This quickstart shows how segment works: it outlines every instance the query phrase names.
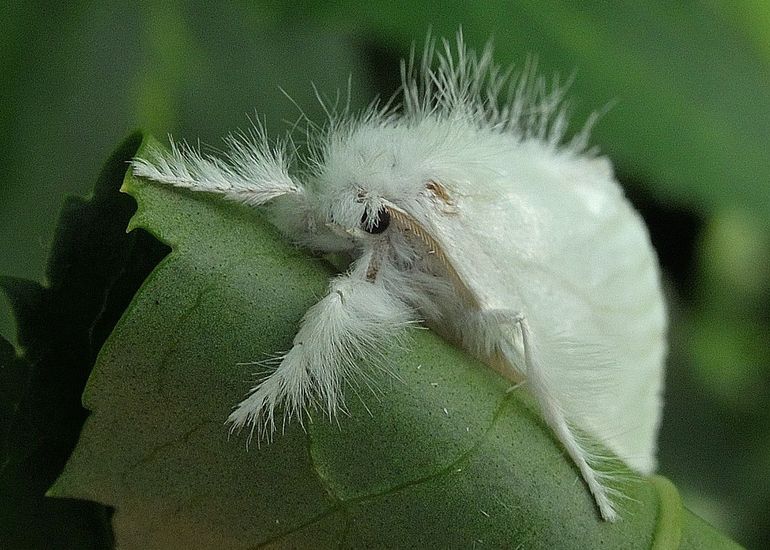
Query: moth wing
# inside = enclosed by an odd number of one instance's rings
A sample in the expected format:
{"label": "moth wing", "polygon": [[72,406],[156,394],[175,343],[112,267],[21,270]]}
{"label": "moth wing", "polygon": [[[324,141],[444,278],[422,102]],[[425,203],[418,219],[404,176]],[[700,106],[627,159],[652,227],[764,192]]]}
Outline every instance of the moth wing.
{"label": "moth wing", "polygon": [[496,178],[485,172],[477,182],[452,182],[450,192],[454,202],[452,210],[443,212],[430,197],[414,208],[413,218],[434,238],[438,247],[482,311],[520,311],[527,319],[541,347],[550,392],[557,397],[569,420],[604,443],[636,470],[646,474],[655,468],[656,438],[660,418],[666,322],[657,261],[642,220],[623,195],[605,160],[574,157],[555,163],[552,155],[540,162],[531,155],[517,163],[506,162],[495,170]]}

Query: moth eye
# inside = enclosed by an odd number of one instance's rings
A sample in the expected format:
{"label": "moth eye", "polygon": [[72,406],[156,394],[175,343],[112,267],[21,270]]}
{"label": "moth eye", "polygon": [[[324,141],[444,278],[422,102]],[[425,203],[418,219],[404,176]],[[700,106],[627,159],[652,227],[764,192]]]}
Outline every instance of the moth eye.
{"label": "moth eye", "polygon": [[363,230],[371,234],[379,234],[385,231],[389,226],[391,217],[390,214],[386,208],[383,207],[378,210],[375,221],[371,224],[367,209],[366,211],[365,209],[361,219],[361,225]]}

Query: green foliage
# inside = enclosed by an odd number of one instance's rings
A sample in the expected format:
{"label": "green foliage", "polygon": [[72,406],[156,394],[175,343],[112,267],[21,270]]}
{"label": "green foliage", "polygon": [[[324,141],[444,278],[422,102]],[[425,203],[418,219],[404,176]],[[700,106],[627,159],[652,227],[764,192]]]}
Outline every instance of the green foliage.
{"label": "green foliage", "polygon": [[546,548],[647,547],[654,543],[673,547],[690,538],[709,541],[709,548],[730,547],[730,543],[684,509],[674,488],[662,478],[644,481],[615,463],[629,499],[623,502],[623,521],[613,524],[602,522],[576,468],[558,446],[524,390],[509,392],[506,381],[427,331],[418,331],[408,350],[394,350],[388,359],[395,376],[374,375],[379,391],[348,391],[349,414],[334,422],[315,413],[304,430],[294,421],[271,444],[246,450],[244,437],[228,437],[223,421],[260,367],[241,363],[287,350],[304,311],[324,292],[331,270],[323,263],[290,246],[252,210],[210,197],[147,184],[128,175],[123,187],[139,204],[129,227],[146,229],[173,249],[145,281],[102,349],[82,399],[91,412],[71,459],[49,495],[84,498],[115,507],[114,527],[117,543],[129,547],[245,548],[261,545],[272,547],[470,547],[474,546]]}
{"label": "green foliage", "polygon": [[[764,0],[680,2],[626,2],[543,0],[469,2],[296,2],[214,3],[201,0],[127,3],[116,0],[77,0],[63,4],[29,0],[5,0],[0,7],[0,274],[42,281],[62,196],[88,193],[104,157],[119,139],[137,126],[217,146],[223,133],[247,125],[247,114],[263,117],[274,136],[298,118],[298,109],[280,92],[282,87],[315,122],[325,120],[309,82],[328,98],[351,77],[352,106],[363,106],[378,92],[386,98],[397,86],[397,64],[414,41],[419,48],[430,26],[435,37],[451,37],[461,25],[468,43],[477,49],[493,36],[497,62],[520,64],[527,54],[537,55],[542,74],[575,75],[570,93],[577,125],[592,110],[613,103],[596,128],[592,142],[615,162],[621,180],[645,213],[671,289],[672,336],[660,446],[660,471],[675,480],[687,504],[749,546],[763,547],[770,527],[770,476],[764,475],[770,464],[770,358],[770,270],[770,211],[770,94],[770,9]],[[0,292],[0,333],[10,341],[14,322]],[[83,379],[100,340],[79,368]]]}
{"label": "green foliage", "polygon": [[136,289],[152,267],[165,252],[165,248],[141,231],[126,236],[124,228],[135,208],[132,199],[117,194],[117,186],[140,140],[135,135],[125,142],[105,165],[91,200],[69,199],[62,212],[48,269],[49,286],[12,278],[0,278],[0,286],[10,299],[17,317],[22,355],[18,356],[10,343],[0,338],[0,500],[0,539],[4,548],[48,548],[52,546],[73,548],[111,548],[112,537],[108,509],[88,502],[45,498],[44,493],[61,471],[76,442],[87,413],[81,406],[80,395],[99,349]]}

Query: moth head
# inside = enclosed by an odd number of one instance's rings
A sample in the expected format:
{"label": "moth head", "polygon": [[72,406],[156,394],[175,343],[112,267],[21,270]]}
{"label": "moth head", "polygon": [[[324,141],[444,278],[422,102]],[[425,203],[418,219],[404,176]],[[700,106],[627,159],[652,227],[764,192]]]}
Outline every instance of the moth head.
{"label": "moth head", "polygon": [[[437,181],[429,180],[420,183],[419,192],[397,194],[386,196],[374,192],[361,185],[328,202],[324,210],[326,214],[324,222],[327,228],[338,235],[347,237],[360,244],[399,238],[397,233],[406,231],[414,234],[418,223],[413,212],[426,209],[433,210],[440,215],[454,212],[454,206],[446,189]],[[424,230],[416,233],[423,234]]]}
{"label": "moth head", "polygon": [[356,186],[326,200],[326,204],[322,205],[321,212],[325,212],[324,221],[327,228],[340,235],[344,235],[355,241],[367,241],[372,239],[383,238],[391,228],[392,219],[388,200],[372,193],[362,186]]}
{"label": "moth head", "polygon": [[391,218],[390,210],[386,202],[381,198],[371,201],[366,200],[365,192],[359,191],[356,198],[364,203],[364,208],[360,219],[358,225],[361,230],[369,235],[380,235],[390,228]]}
{"label": "moth head", "polygon": [[325,212],[326,223],[337,232],[344,232],[360,243],[386,239],[402,229],[399,215],[434,208],[444,210],[451,202],[450,194],[432,173],[435,163],[426,144],[414,140],[413,133],[404,133],[402,129],[385,127],[369,128],[364,126],[349,134],[330,139],[317,166],[315,188],[319,204],[318,212]]}

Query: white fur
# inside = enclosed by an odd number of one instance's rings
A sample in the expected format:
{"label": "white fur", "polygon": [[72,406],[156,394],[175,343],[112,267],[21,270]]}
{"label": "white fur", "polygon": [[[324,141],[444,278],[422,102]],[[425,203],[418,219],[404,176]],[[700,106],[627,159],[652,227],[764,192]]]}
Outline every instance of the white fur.
{"label": "white fur", "polygon": [[[309,156],[292,177],[284,149],[270,146],[259,128],[249,138],[229,138],[229,156],[224,161],[172,143],[171,152],[155,151],[133,162],[134,173],[162,183],[215,193],[253,205],[264,204],[271,219],[291,240],[320,251],[345,251],[357,258],[348,274],[333,281],[328,295],[306,313],[291,350],[279,359],[277,368],[254,388],[229,417],[233,430],[246,426],[261,439],[270,439],[276,427],[275,415],[301,420],[310,406],[318,406],[331,418],[344,407],[343,386],[366,382],[365,364],[387,368],[386,345],[404,335],[406,327],[419,318],[513,380],[523,379],[540,404],[544,418],[580,470],[605,520],[617,519],[610,473],[600,471],[601,457],[587,443],[598,439],[639,472],[650,473],[655,465],[655,440],[660,414],[666,319],[657,264],[643,224],[623,196],[608,162],[585,151],[591,120],[566,144],[567,119],[562,88],[535,76],[531,63],[517,76],[495,67],[489,47],[479,57],[465,47],[460,36],[455,51],[445,42],[443,54],[436,57],[430,40],[420,68],[404,63],[401,106],[372,107],[359,115],[331,115],[327,128],[309,132]],[[391,225],[377,234],[372,229],[389,216]]]}
{"label": "white fur", "polygon": [[145,158],[135,159],[132,163],[134,175],[184,188],[221,194],[229,199],[255,206],[288,193],[297,194],[302,188],[295,184],[287,172],[286,156],[282,147],[272,148],[267,144],[264,132],[256,126],[251,136],[240,135],[227,137],[230,152],[226,161],[203,155],[185,143],[177,144],[171,141],[171,152],[160,149],[151,149]]}
{"label": "white fur", "polygon": [[349,273],[333,280],[328,295],[307,311],[290,351],[281,357],[277,369],[251,392],[229,417],[233,431],[251,425],[249,440],[257,430],[258,440],[270,439],[275,429],[274,411],[281,406],[284,412],[284,421],[295,417],[301,422],[308,405],[314,403],[331,418],[344,408],[343,385],[346,381],[355,383],[366,374],[361,368],[361,360],[367,360],[366,366],[387,369],[385,352],[395,343],[399,343],[405,335],[405,329],[415,321],[414,311],[396,295],[388,292],[382,281],[367,282],[365,273],[372,257],[364,254],[352,267]]}

